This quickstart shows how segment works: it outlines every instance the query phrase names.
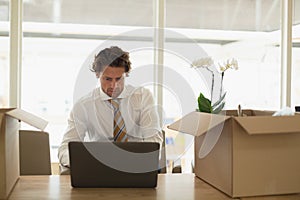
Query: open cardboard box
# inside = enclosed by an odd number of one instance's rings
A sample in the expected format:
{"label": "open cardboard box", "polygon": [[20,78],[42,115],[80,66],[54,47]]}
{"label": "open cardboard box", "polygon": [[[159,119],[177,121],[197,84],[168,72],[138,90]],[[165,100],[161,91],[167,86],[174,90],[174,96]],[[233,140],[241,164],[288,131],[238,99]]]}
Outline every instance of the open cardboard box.
{"label": "open cardboard box", "polygon": [[0,109],[0,199],[7,199],[14,186],[19,177],[20,172],[19,165],[19,131],[20,125],[19,121],[23,121],[43,131],[47,125],[46,121],[38,117],[20,109],[9,108],[5,109]]}
{"label": "open cardboard box", "polygon": [[243,110],[243,113],[248,116],[238,117],[236,111],[229,110],[220,115],[198,112],[194,112],[190,113],[179,120],[168,126],[168,128],[195,136],[195,175],[220,190],[232,197],[240,197],[283,194],[300,193],[300,115],[288,116],[271,116],[275,112],[252,110]]}

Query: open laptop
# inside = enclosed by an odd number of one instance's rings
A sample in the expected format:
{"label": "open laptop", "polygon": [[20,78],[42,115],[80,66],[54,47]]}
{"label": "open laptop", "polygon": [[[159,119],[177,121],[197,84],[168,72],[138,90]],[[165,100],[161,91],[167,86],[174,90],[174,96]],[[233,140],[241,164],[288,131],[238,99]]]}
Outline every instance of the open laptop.
{"label": "open laptop", "polygon": [[71,181],[72,187],[141,187],[148,187],[153,188],[157,186],[157,178],[159,162],[159,143],[145,142],[69,142],[70,169]]}

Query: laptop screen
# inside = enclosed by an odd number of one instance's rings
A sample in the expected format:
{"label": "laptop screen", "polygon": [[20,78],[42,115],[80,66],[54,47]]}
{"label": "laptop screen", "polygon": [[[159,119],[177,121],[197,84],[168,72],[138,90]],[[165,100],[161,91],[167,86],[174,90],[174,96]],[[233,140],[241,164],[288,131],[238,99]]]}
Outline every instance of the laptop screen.
{"label": "laptop screen", "polygon": [[71,175],[71,183],[73,187],[156,187],[157,183],[157,177],[159,162],[159,143],[145,142],[70,142],[69,145],[70,165]]}

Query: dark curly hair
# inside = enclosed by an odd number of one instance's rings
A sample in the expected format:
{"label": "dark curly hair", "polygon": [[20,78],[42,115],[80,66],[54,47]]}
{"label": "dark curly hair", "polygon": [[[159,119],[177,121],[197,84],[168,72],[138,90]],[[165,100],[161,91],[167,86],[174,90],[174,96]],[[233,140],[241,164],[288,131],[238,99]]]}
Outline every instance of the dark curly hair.
{"label": "dark curly hair", "polygon": [[120,48],[116,46],[111,46],[110,48],[106,48],[100,51],[95,57],[94,62],[93,62],[91,71],[97,73],[103,72],[103,71],[106,66],[117,67],[124,67],[126,73],[130,72],[131,68],[131,63],[129,59],[129,53],[124,51]]}

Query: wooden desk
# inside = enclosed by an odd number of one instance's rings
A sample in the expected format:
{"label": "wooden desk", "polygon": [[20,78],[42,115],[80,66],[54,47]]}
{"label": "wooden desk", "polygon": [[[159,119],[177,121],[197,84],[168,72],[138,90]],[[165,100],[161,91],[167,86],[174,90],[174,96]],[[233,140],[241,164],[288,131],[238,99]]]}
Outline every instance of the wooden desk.
{"label": "wooden desk", "polygon": [[[161,173],[158,177],[158,185],[156,189],[142,188],[72,188],[70,184],[70,176],[60,176],[56,175],[52,176],[21,176],[9,198],[11,200],[54,199],[64,200],[67,199],[76,199],[80,200],[85,199],[107,199],[111,200],[120,199],[124,200],[129,199],[133,200],[136,199],[140,200],[157,199],[174,199],[187,200],[191,199],[210,200],[222,200],[231,199],[226,195],[210,186],[193,175],[195,174],[167,174],[163,175]],[[258,198],[250,198],[249,200],[257,199],[270,200],[293,200],[300,199],[300,195],[291,195],[287,196],[264,197]]]}

